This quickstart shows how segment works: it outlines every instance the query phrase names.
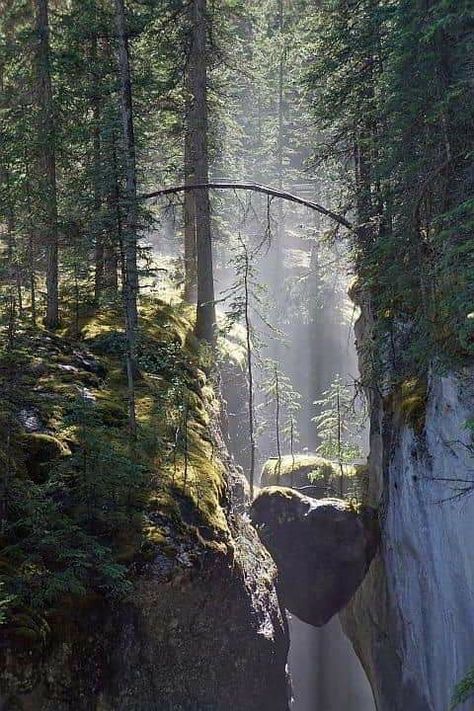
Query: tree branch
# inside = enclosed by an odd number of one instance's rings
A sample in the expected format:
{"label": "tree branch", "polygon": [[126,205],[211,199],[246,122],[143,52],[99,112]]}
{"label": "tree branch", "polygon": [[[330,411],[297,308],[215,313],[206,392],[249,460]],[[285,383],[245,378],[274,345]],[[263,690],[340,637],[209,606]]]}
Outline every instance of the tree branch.
{"label": "tree branch", "polygon": [[146,200],[155,198],[167,195],[196,190],[209,189],[221,190],[225,189],[250,191],[264,194],[298,204],[306,207],[322,214],[344,227],[353,232],[356,230],[355,226],[344,217],[314,202],[285,191],[276,189],[265,185],[251,182],[209,182],[209,183],[181,185],[164,188],[148,193],[139,195],[139,199]]}

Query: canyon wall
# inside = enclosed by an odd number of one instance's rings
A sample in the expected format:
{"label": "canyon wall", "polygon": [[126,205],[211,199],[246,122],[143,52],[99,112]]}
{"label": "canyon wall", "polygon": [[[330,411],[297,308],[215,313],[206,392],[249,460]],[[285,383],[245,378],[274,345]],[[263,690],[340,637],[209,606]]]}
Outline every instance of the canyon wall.
{"label": "canyon wall", "polygon": [[[221,502],[227,515],[231,536],[226,547],[181,543],[181,551],[173,563],[157,546],[149,562],[134,570],[135,588],[131,600],[113,606],[93,600],[76,602],[72,608],[61,609],[52,635],[43,647],[32,647],[25,642],[13,648],[0,639],[0,710],[5,711],[154,711],[226,711],[231,708],[253,711],[287,711],[289,694],[286,672],[288,645],[287,623],[280,609],[274,585],[275,567],[252,528],[238,512],[245,495],[243,481],[231,467],[228,473],[229,500]],[[170,540],[176,533],[167,529]]]}
{"label": "canyon wall", "polygon": [[[473,418],[474,374],[467,369],[457,374],[430,373],[425,390],[412,389],[406,400],[371,391],[371,431],[369,504],[379,507],[381,528],[381,548],[358,592],[342,616],[343,626],[351,640],[371,682],[379,711],[444,711],[448,708],[454,687],[474,665],[474,554],[472,546],[474,531],[474,478],[472,436],[465,423]],[[358,340],[363,339],[367,321],[359,324]]]}

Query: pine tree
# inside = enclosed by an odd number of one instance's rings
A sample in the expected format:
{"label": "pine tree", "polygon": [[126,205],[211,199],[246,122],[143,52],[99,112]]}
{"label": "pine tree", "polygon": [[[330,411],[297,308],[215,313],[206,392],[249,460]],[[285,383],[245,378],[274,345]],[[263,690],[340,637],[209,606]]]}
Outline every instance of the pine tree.
{"label": "pine tree", "polygon": [[360,417],[354,408],[354,396],[351,388],[344,383],[341,376],[337,375],[328,390],[323,393],[321,398],[313,402],[321,412],[312,419],[316,425],[317,434],[321,442],[317,449],[321,454],[337,463],[340,474],[340,491],[341,499],[344,495],[344,465],[361,457],[361,451],[357,441],[358,429],[361,424]]}
{"label": "pine tree", "polygon": [[[205,184],[209,182],[209,159],[208,136],[209,127],[208,108],[208,46],[209,18],[206,0],[195,0],[189,7],[190,41],[187,84],[189,95],[186,136],[187,152],[189,158],[186,179],[197,184]],[[210,343],[214,343],[216,323],[213,263],[209,190],[205,188],[194,191],[194,202],[187,219],[194,223],[196,258],[197,294],[196,336]],[[191,238],[188,234],[188,249],[192,253]],[[187,230],[192,232],[192,226],[186,225]],[[192,256],[188,256],[188,265]],[[188,274],[188,281],[193,277]]]}

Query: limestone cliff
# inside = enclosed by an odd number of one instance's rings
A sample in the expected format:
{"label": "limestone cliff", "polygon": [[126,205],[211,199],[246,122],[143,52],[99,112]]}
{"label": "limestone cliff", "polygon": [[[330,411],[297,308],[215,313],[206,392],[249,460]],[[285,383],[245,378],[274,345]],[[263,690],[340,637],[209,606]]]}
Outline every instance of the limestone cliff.
{"label": "limestone cliff", "polygon": [[[466,370],[456,375],[432,373],[422,388],[412,382],[399,397],[371,393],[370,503],[380,509],[381,548],[368,574],[342,618],[345,631],[351,639],[371,682],[379,711],[446,711],[455,686],[474,664],[474,557],[471,546],[474,516],[472,440],[466,424],[473,416],[474,381],[472,373]],[[365,338],[363,321],[359,326],[359,339]]]}

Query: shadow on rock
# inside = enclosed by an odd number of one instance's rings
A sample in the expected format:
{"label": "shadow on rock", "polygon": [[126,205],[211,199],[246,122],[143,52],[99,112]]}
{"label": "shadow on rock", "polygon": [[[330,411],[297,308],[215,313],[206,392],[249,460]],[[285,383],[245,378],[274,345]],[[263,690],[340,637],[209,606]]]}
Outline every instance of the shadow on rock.
{"label": "shadow on rock", "polygon": [[305,622],[317,627],[325,624],[346,606],[363,580],[378,546],[379,536],[376,513],[370,508],[357,509],[342,500],[334,499],[313,499],[289,488],[269,487],[262,490],[253,503],[250,512],[252,522],[257,529],[262,542],[274,559],[279,572],[279,587],[282,603],[289,611]]}

